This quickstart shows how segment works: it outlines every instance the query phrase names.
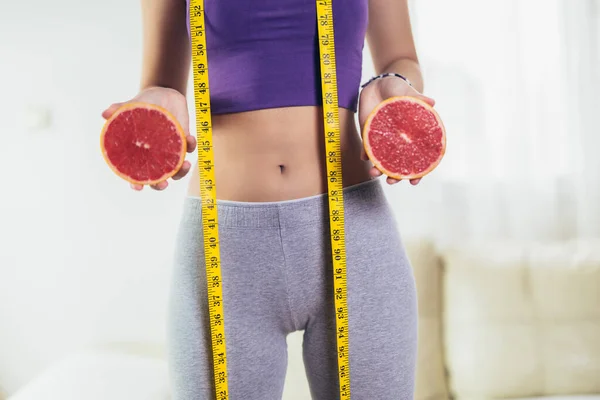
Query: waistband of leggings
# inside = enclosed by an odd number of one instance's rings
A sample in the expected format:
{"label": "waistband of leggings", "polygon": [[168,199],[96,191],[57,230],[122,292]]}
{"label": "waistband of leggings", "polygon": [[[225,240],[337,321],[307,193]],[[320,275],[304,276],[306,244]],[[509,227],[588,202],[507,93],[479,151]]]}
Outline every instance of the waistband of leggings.
{"label": "waistband of leggings", "polygon": [[[276,228],[323,223],[329,219],[328,202],[328,195],[326,193],[297,199],[273,202],[243,202],[224,200],[217,200],[218,221],[219,227],[255,228]],[[375,178],[367,181],[343,188],[345,215],[349,215],[363,207],[370,207],[385,204],[386,200],[379,178]],[[184,204],[184,210],[187,214],[186,218],[195,218],[201,224],[201,201],[199,197],[193,196],[186,196]]]}

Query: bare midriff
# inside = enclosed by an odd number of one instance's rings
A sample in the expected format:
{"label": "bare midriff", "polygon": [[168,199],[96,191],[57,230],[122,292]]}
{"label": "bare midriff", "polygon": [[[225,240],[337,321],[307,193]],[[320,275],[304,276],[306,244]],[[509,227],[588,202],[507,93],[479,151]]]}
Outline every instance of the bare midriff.
{"label": "bare midriff", "polygon": [[[279,108],[212,116],[215,165],[215,171],[217,183],[217,198],[221,200],[248,202],[269,202],[291,200],[326,193],[327,189],[322,110],[317,107],[301,107]],[[370,180],[369,171],[371,164],[360,159],[362,143],[353,113],[346,109],[340,108],[340,123],[344,187]],[[189,186],[189,195],[200,196],[199,172],[196,165]]]}

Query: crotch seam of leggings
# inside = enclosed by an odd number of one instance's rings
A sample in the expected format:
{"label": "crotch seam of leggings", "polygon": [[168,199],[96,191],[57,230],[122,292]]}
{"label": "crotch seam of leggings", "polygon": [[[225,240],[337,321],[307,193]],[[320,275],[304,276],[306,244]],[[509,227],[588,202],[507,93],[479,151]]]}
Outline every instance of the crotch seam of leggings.
{"label": "crotch seam of leggings", "polygon": [[278,230],[283,259],[282,273],[285,287],[286,295],[288,303],[288,307],[290,314],[291,321],[295,332],[298,330],[298,325],[295,319],[292,304],[290,293],[290,289],[289,282],[287,274],[287,258],[285,252],[282,233],[282,229],[281,222],[280,218],[278,218],[279,229]]}

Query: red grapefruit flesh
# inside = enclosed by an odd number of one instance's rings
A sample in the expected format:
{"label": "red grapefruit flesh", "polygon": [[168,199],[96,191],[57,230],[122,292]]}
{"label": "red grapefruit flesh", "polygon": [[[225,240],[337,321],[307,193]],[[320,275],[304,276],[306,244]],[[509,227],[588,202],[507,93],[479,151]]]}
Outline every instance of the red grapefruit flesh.
{"label": "red grapefruit flesh", "polygon": [[363,142],[365,150],[369,158],[376,168],[384,174],[395,179],[415,179],[423,177],[435,169],[445,154],[446,144],[445,128],[438,114],[430,105],[419,99],[407,96],[400,96],[388,99],[379,104],[370,114],[365,123],[363,131]]}
{"label": "red grapefruit flesh", "polygon": [[111,169],[119,176],[132,184],[153,185],[172,177],[181,167],[184,161],[187,147],[185,134],[179,123],[167,110],[155,105],[143,103],[129,103],[119,108],[106,122],[101,133],[101,147],[104,158]]}

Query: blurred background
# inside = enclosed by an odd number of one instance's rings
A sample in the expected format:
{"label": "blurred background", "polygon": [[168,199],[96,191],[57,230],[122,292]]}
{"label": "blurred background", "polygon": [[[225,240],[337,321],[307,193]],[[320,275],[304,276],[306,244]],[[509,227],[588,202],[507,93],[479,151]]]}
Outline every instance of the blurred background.
{"label": "blurred background", "polygon": [[[584,398],[600,399],[600,156],[600,0],[411,0],[414,31],[425,78],[426,94],[434,98],[448,132],[448,151],[440,166],[417,187],[402,184],[387,189],[415,270],[420,304],[420,334],[416,399]],[[8,2],[0,2],[0,98],[2,191],[0,213],[0,396],[16,400],[169,399],[164,356],[164,326],[173,242],[187,179],[162,192],[133,192],[109,171],[99,152],[100,112],[111,103],[131,98],[138,89],[141,55],[141,24],[138,0],[77,1],[71,0]],[[290,356],[284,400],[309,399],[300,353],[301,335],[289,336]],[[362,80],[375,75],[366,46]]]}

